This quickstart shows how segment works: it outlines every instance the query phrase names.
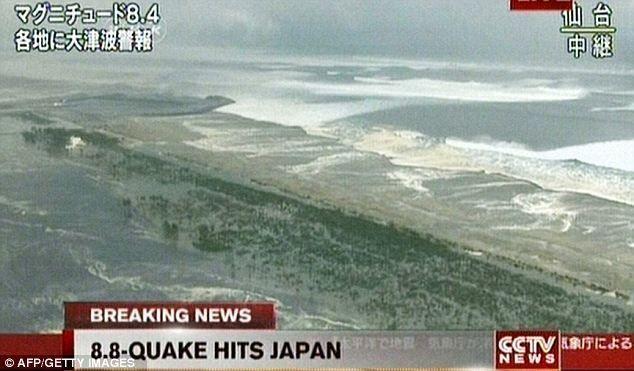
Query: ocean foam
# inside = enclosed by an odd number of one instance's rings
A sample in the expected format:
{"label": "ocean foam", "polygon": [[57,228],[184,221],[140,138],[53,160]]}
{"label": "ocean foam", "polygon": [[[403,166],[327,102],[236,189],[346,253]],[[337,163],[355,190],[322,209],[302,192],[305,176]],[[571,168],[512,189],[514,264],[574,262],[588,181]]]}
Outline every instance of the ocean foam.
{"label": "ocean foam", "polygon": [[[577,161],[565,161],[573,154],[577,154],[582,146],[590,155],[598,148],[592,145],[569,147],[564,149],[543,152],[541,157],[535,155],[540,153],[507,146],[498,147],[489,145],[452,140],[447,143],[415,133],[382,128],[368,133],[354,145],[357,149],[381,154],[389,158],[396,165],[415,167],[428,167],[468,171],[482,171],[501,174],[535,183],[546,189],[584,193],[610,200],[634,205],[634,174],[628,171],[596,166]],[[634,158],[628,154],[627,143],[619,143],[611,148],[615,156],[622,160]],[[611,145],[602,143],[601,148]],[[522,154],[533,154],[533,156],[522,156]],[[586,156],[576,156],[588,160]]]}
{"label": "ocean foam", "polygon": [[256,99],[248,98],[238,99],[237,103],[221,107],[216,111],[234,114],[261,121],[268,121],[287,126],[300,126],[310,133],[316,133],[322,124],[355,115],[393,108],[405,104],[401,102],[391,102],[374,99],[367,99],[351,102],[310,103],[288,98],[261,98]]}
{"label": "ocean foam", "polygon": [[556,222],[561,223],[561,232],[567,232],[573,225],[577,216],[577,212],[570,210],[563,200],[566,194],[555,192],[538,192],[534,193],[519,194],[513,197],[512,203],[516,205],[525,213],[534,215],[538,218],[539,222]]}
{"label": "ocean foam", "polygon": [[600,112],[604,111],[609,112],[623,112],[634,111],[634,103],[625,106],[613,107],[598,107],[591,109],[591,112]]}
{"label": "ocean foam", "polygon": [[292,173],[299,174],[312,174],[312,175],[320,173],[326,169],[333,166],[342,165],[367,156],[364,153],[352,151],[353,152],[347,152],[323,156],[319,157],[313,161],[304,164],[291,166],[287,167],[286,170]]}
{"label": "ocean foam", "polygon": [[499,142],[494,144],[470,142],[450,138],[446,140],[446,144],[456,147],[474,150],[498,152],[523,157],[550,160],[577,160],[585,163],[604,167],[608,167],[633,172],[634,170],[634,140],[630,140],[598,142],[561,148],[547,151],[533,151],[514,143]]}
{"label": "ocean foam", "polygon": [[388,179],[395,180],[399,182],[407,188],[412,189],[418,192],[427,194],[431,194],[431,191],[423,185],[423,180],[415,174],[409,173],[405,171],[395,171],[387,174]]}
{"label": "ocean foam", "polygon": [[585,97],[588,93],[585,89],[578,87],[557,87],[554,81],[542,81],[528,80],[503,83],[494,83],[470,81],[466,82],[421,78],[417,79],[396,80],[356,77],[354,83],[341,83],[311,82],[295,80],[280,81],[274,85],[279,88],[306,90],[314,94],[341,96],[378,98],[427,98],[460,101],[485,102],[524,102],[576,100]]}

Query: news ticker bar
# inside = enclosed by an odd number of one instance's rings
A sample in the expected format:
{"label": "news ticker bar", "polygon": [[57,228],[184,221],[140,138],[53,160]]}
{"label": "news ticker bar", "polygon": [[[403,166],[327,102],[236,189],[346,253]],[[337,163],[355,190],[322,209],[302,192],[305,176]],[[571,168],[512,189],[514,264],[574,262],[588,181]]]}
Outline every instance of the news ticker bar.
{"label": "news ticker bar", "polygon": [[[79,330],[74,332],[74,351],[79,355],[88,355],[92,358],[108,359],[120,354],[136,360],[145,361],[145,367],[156,369],[194,368],[201,369],[218,367],[235,369],[258,368],[405,368],[440,367],[462,368],[469,367],[485,367],[491,365],[491,333],[457,333],[452,335],[408,332],[402,333],[368,332],[325,332],[269,331],[249,332],[245,331],[163,330],[146,331],[142,330]],[[443,340],[452,342],[451,346],[441,346]],[[428,346],[432,338],[434,343],[439,342],[438,347]],[[180,349],[186,345],[190,349]]]}
{"label": "news ticker bar", "polygon": [[[529,370],[634,370],[634,353],[631,347],[632,334],[560,334],[556,332],[514,331],[509,332],[475,331],[458,332],[406,331],[309,331],[174,329],[78,329],[54,335],[0,335],[0,367],[20,369],[37,368],[60,369],[99,369],[120,368],[143,369],[325,369],[360,368],[383,369],[434,369]],[[628,346],[609,349],[615,340]]]}
{"label": "news ticker bar", "polygon": [[354,368],[475,369],[632,370],[634,366],[633,333],[609,334],[562,334],[557,331],[468,331],[464,332],[392,331],[277,331],[275,305],[270,303],[112,302],[65,303],[65,328],[61,334],[0,334],[0,367],[22,369],[102,369],[115,368],[188,369]]}

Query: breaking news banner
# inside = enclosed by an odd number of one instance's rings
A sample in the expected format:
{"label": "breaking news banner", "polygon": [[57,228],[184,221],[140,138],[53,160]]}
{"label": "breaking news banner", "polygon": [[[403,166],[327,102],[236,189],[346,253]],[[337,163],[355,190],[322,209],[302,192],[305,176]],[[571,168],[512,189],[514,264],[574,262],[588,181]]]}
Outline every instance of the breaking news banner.
{"label": "breaking news banner", "polygon": [[612,334],[562,334],[557,331],[302,331],[276,330],[276,309],[274,303],[152,302],[69,302],[64,305],[65,329],[58,334],[0,334],[0,365],[7,369],[245,369],[347,369],[351,368],[388,369],[551,370],[631,370],[634,366],[634,352],[632,348],[632,333]]}
{"label": "breaking news banner", "polygon": [[155,303],[151,302],[141,303],[111,302],[81,302],[81,303],[65,303],[65,329],[122,329],[145,328],[203,328],[226,329],[275,329],[275,309],[273,303],[243,303],[239,304],[223,303],[189,303],[171,302]]}

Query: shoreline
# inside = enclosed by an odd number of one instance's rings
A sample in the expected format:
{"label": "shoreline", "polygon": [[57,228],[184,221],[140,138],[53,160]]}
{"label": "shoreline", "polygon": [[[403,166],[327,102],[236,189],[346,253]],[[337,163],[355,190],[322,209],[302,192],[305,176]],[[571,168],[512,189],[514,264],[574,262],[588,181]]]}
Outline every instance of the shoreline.
{"label": "shoreline", "polygon": [[[514,261],[564,277],[569,277],[605,293],[616,292],[620,298],[631,298],[634,289],[625,289],[612,279],[607,283],[578,275],[576,270],[562,270],[560,266],[532,261],[530,249],[509,250],[497,247],[514,242],[516,237],[541,240],[564,246],[571,243],[570,234],[563,235],[539,233],[533,236],[527,232],[501,232],[494,235],[471,230],[471,217],[458,210],[446,209],[452,206],[437,200],[442,190],[432,189],[434,197],[421,196],[417,190],[396,188],[396,180],[382,179],[386,174],[405,167],[393,165],[385,155],[367,153],[359,158],[324,169],[324,174],[289,173],[284,169],[310,164],[324,156],[350,153],[357,150],[336,139],[312,136],[301,127],[288,127],[275,123],[252,120],[238,115],[216,112],[188,115],[186,107],[175,111],[184,110],[183,114],[137,116],[131,121],[124,111],[113,120],[107,120],[96,127],[127,138],[132,146],[158,153],[164,152],[179,160],[198,163],[203,167],[209,166],[234,179],[244,179],[298,198],[345,210],[355,215],[362,215],[385,224],[393,223],[422,234],[432,231],[440,238],[464,246],[465,250],[472,250]],[[508,184],[518,182],[517,178],[483,172],[465,172],[464,186],[494,180]],[[81,106],[70,111],[61,105],[52,119],[73,122],[82,116]],[[529,181],[519,180],[523,184],[516,193],[541,191],[548,194],[552,192]],[[219,108],[233,100],[215,96],[219,101],[219,105],[207,98],[205,103]],[[361,193],[352,194],[340,193],[350,185],[364,189]],[[125,95],[105,93],[105,97],[110,100],[123,99]],[[616,210],[624,205],[598,200]],[[197,149],[187,143],[206,141]],[[135,94],[140,103],[152,101]],[[213,149],[217,142],[223,146],[220,151]],[[363,176],[356,171],[358,167],[368,173]],[[260,148],[266,148],[270,153],[259,154]],[[189,98],[177,98],[176,102],[187,102]],[[408,210],[404,213],[396,212],[404,206]],[[339,172],[349,178],[343,182]],[[195,107],[198,101],[189,99]],[[168,98],[149,96],[159,100]],[[93,125],[79,125],[91,129]],[[545,257],[552,255],[544,250]],[[211,143],[213,148],[207,148],[207,143]],[[97,123],[104,118],[98,116]],[[44,105],[51,103],[47,98]],[[587,196],[576,194],[582,199]],[[453,197],[450,192],[445,197]],[[630,274],[628,279],[634,281]]]}
{"label": "shoreline", "polygon": [[[414,310],[415,305],[429,301],[430,309],[439,304],[453,306],[463,300],[454,290],[464,290],[468,296],[477,288],[469,286],[470,275],[461,264],[496,273],[481,275],[482,283],[480,287],[498,303],[510,287],[489,288],[491,276],[504,281],[511,277],[543,290],[542,294],[536,295],[526,288],[528,295],[538,301],[557,296],[564,300],[582,301],[593,307],[608,306],[610,312],[625,316],[624,323],[629,323],[632,309],[623,297],[612,298],[599,294],[585,293],[586,289],[562,275],[557,275],[509,258],[500,257],[470,244],[463,244],[444,239],[440,228],[451,229],[448,225],[436,224],[436,229],[425,226],[435,226],[433,221],[414,218],[416,224],[400,223],[405,219],[391,219],[391,214],[384,214],[383,206],[390,205],[390,200],[408,200],[406,191],[383,178],[388,161],[377,156],[364,157],[351,164],[339,164],[335,172],[326,171],[327,178],[314,177],[308,178],[300,174],[285,173],[286,166],[302,164],[326,153],[341,153],[349,149],[335,141],[322,138],[312,138],[299,128],[285,128],[273,123],[258,122],[241,117],[213,112],[205,114],[161,117],[123,116],[99,125],[81,125],[81,114],[60,108],[52,117],[57,124],[40,126],[54,130],[68,122],[80,123],[77,135],[85,135],[89,145],[88,153],[70,155],[63,150],[56,155],[68,161],[94,164],[103,175],[113,176],[107,165],[119,163],[120,154],[108,150],[100,155],[100,138],[91,137],[91,132],[104,134],[121,141],[122,146],[136,165],[115,177],[130,195],[124,197],[130,199],[133,208],[141,210],[154,223],[155,235],[161,235],[161,225],[166,220],[173,223],[182,218],[179,203],[188,202],[199,204],[196,222],[182,230],[185,245],[201,235],[194,226],[202,224],[211,226],[224,219],[222,212],[241,221],[236,224],[243,233],[250,233],[261,242],[251,247],[245,236],[232,234],[232,228],[228,224],[212,233],[228,232],[229,241],[236,238],[239,254],[245,253],[255,259],[253,264],[271,259],[283,265],[280,272],[271,271],[260,279],[268,282],[271,278],[267,275],[281,273],[302,276],[292,267],[285,267],[288,262],[303,256],[322,262],[319,266],[325,270],[318,276],[329,281],[334,273],[329,269],[370,269],[365,274],[377,275],[378,284],[383,290],[380,295],[393,296],[394,301],[374,303],[380,307],[387,305],[381,313],[397,310],[399,301],[407,301],[407,310]],[[261,145],[268,149],[282,142],[293,146],[281,147],[282,152],[270,152],[264,156],[251,156],[231,151],[209,151],[193,148],[182,142],[210,137],[197,133],[193,133],[182,125],[186,122],[204,122],[220,136],[220,143],[239,146],[243,143]],[[328,292],[318,311],[309,315],[343,312],[345,308],[329,307],[337,303],[349,301],[334,293],[350,294],[356,290],[367,291],[366,300],[379,298],[378,292],[350,281],[350,287]],[[270,227],[282,222],[286,231],[276,236],[282,240],[267,243],[262,238],[269,232],[255,219],[239,210],[240,208],[261,214],[266,220],[275,221]],[[200,176],[214,176],[232,183],[222,197],[204,184],[219,184],[216,180],[186,181],[178,180],[178,174],[189,174],[192,170]],[[477,304],[473,309],[467,300],[465,310],[483,321],[454,318],[453,327],[460,323],[506,323],[510,318],[493,320],[496,310],[486,315]],[[140,204],[140,197],[148,192],[162,197],[176,214],[166,219],[157,219],[155,215],[162,215],[162,206],[158,209],[145,201]],[[365,226],[362,233],[334,233],[344,221]],[[294,244],[284,240],[295,235],[294,229],[301,227],[305,233],[318,231],[324,235],[297,240]],[[379,193],[336,193],[331,190],[341,189],[342,184],[353,190],[361,185]],[[425,321],[420,312],[412,312],[406,317],[413,321],[398,326],[424,326]],[[221,263],[224,276],[249,277],[249,270],[225,271],[233,265]],[[414,240],[421,248],[412,249],[405,241],[394,251],[389,247],[393,239]],[[370,260],[363,264],[346,263],[346,254],[356,254]],[[56,145],[63,149],[71,132],[54,134]],[[230,200],[248,194],[248,202],[240,201],[237,208],[222,206]],[[296,298],[300,303],[309,297],[310,287],[301,286]],[[210,255],[229,259],[234,254],[222,249],[209,251]],[[414,299],[404,294],[411,290],[416,293],[417,285],[424,288],[419,299]],[[443,207],[437,209],[433,200],[424,199],[427,209],[443,213]],[[410,283],[402,269],[425,278]],[[272,197],[284,201],[272,209],[266,200]],[[277,244],[287,244],[287,249],[301,249],[291,256]],[[436,325],[440,328],[452,319],[440,317]],[[305,147],[293,152],[284,152],[293,148],[295,141]],[[432,254],[438,263],[429,265],[426,254]],[[413,261],[399,260],[402,254],[412,254]],[[274,290],[289,290],[294,284],[288,283]],[[273,249],[262,256],[257,256],[259,249]],[[329,223],[313,231],[313,223]],[[399,211],[405,205],[392,204],[393,211]],[[517,309],[524,312],[527,304],[522,301]],[[351,178],[340,176],[353,170],[355,175]],[[205,204],[206,197],[214,197],[215,203]],[[151,171],[156,166],[174,170]],[[473,256],[469,251],[480,251],[483,256]],[[336,276],[345,283],[352,277]],[[355,273],[354,279],[365,279],[361,273]],[[429,249],[422,247],[430,244],[442,246]],[[322,256],[337,245],[331,256]],[[336,245],[327,246],[331,238],[335,238]],[[296,261],[299,267],[308,267],[302,261]],[[249,135],[257,135],[258,141],[251,140]],[[304,210],[299,218],[294,210]],[[305,251],[303,244],[309,244],[312,248]],[[382,230],[374,239],[368,236]],[[155,198],[158,206],[162,204],[161,198]],[[460,262],[452,272],[449,267]],[[430,269],[438,274],[430,274],[424,269]],[[389,262],[390,269],[380,266]],[[371,318],[370,312],[361,318]],[[110,152],[113,156],[99,157]],[[442,290],[437,292],[433,282]],[[451,279],[440,279],[447,274]],[[444,313],[452,313],[446,307]],[[310,282],[315,278],[301,280]],[[546,305],[541,310],[548,312]],[[105,160],[95,162],[98,157]],[[392,326],[386,322],[381,326]],[[356,177],[365,174],[357,181]],[[126,167],[125,162],[118,165]],[[399,288],[403,284],[407,289]]]}
{"label": "shoreline", "polygon": [[[392,260],[397,256],[405,253],[407,255],[412,254],[416,255],[423,254],[423,256],[427,256],[429,254],[433,254],[430,256],[436,256],[437,253],[438,258],[442,257],[441,259],[445,262],[440,265],[434,265],[438,267],[432,269],[439,269],[439,273],[444,272],[441,274],[456,274],[454,273],[449,273],[454,270],[447,268],[449,267],[444,267],[444,264],[448,264],[452,265],[458,263],[461,267],[459,274],[463,274],[470,270],[464,271],[465,267],[470,267],[474,268],[478,267],[477,270],[483,269],[488,270],[498,271],[500,272],[486,274],[480,277],[489,277],[490,274],[493,277],[497,277],[501,279],[508,279],[503,277],[509,276],[514,277],[519,281],[513,285],[517,287],[512,290],[518,290],[519,287],[526,287],[518,282],[532,282],[527,286],[531,287],[531,291],[534,288],[541,290],[547,290],[542,296],[538,296],[543,300],[549,300],[550,296],[553,295],[557,296],[562,295],[569,298],[569,299],[576,298],[575,300],[589,300],[591,296],[593,301],[587,302],[583,305],[590,305],[591,307],[594,305],[598,305],[602,307],[602,310],[608,310],[607,308],[614,308],[609,311],[616,310],[617,307],[624,311],[622,315],[628,316],[628,314],[634,316],[630,308],[623,304],[617,305],[617,303],[612,301],[607,298],[593,296],[588,294],[582,294],[580,288],[575,288],[574,283],[568,282],[563,282],[559,279],[555,280],[556,277],[552,277],[548,278],[543,276],[540,279],[539,275],[529,273],[533,269],[530,267],[525,267],[520,264],[518,266],[517,262],[511,262],[507,264],[503,262],[500,262],[498,258],[493,259],[498,261],[491,261],[489,257],[485,255],[483,258],[470,256],[465,250],[463,246],[460,246],[446,241],[440,240],[433,236],[429,235],[421,235],[418,233],[389,224],[385,225],[371,220],[363,216],[359,215],[351,215],[340,208],[331,209],[327,209],[319,208],[315,206],[306,206],[306,200],[302,200],[290,201],[289,196],[282,195],[278,195],[273,197],[274,200],[281,200],[278,202],[282,202],[282,205],[292,202],[292,203],[288,205],[295,205],[290,209],[297,207],[301,209],[303,208],[307,208],[305,211],[309,213],[308,215],[314,214],[316,218],[315,221],[319,220],[333,226],[338,225],[350,223],[351,228],[359,228],[354,226],[357,225],[366,233],[379,233],[376,237],[372,237],[368,236],[367,243],[374,240],[373,244],[383,240],[390,244],[396,243],[396,244],[404,247],[410,245],[404,241],[419,241],[402,252],[397,252],[391,253],[389,248],[380,244],[376,245],[376,247],[372,247],[371,251],[367,251],[365,250],[371,246],[364,244],[365,249],[362,250],[354,254],[364,254],[359,256],[365,256],[371,259],[376,259],[380,255],[384,255],[388,256]],[[135,192],[133,188],[125,188],[129,191],[133,191],[133,193],[127,195],[132,196],[136,193],[137,197],[132,199],[132,206],[137,209],[147,211],[143,211],[143,214],[150,219],[155,226],[159,225],[158,224],[156,218],[157,215],[166,215],[161,210],[178,210],[179,207],[177,202],[178,198],[174,199],[172,196],[168,196],[167,190],[173,188],[169,184],[174,181],[180,183],[184,181],[186,182],[183,184],[188,184],[189,180],[183,180],[185,179],[189,179],[190,175],[185,174],[190,174],[195,178],[191,178],[197,186],[195,187],[211,187],[216,190],[213,192],[222,192],[227,195],[221,198],[230,197],[234,197],[228,195],[235,194],[244,194],[248,199],[253,200],[250,202],[265,202],[266,205],[270,201],[266,201],[266,197],[262,197],[265,195],[264,191],[255,191],[259,196],[256,197],[255,194],[248,196],[250,192],[255,192],[247,190],[250,188],[240,188],[243,187],[249,187],[244,185],[238,186],[234,183],[233,185],[224,181],[219,181],[222,183],[217,183],[217,181],[212,178],[208,178],[208,175],[203,175],[196,170],[188,170],[186,171],[180,170],[176,172],[180,174],[177,178],[173,178],[174,171],[169,169],[184,169],[179,165],[175,164],[171,161],[167,162],[163,162],[167,160],[161,160],[152,156],[148,154],[142,154],[137,151],[135,155],[135,150],[123,149],[124,147],[120,147],[125,151],[122,153],[129,153],[132,157],[133,161],[130,165],[130,170],[124,170],[127,165],[123,164],[119,166],[122,166],[122,168],[116,172],[120,178],[119,180],[128,184],[129,180],[126,179],[139,179],[134,181],[136,183],[140,180],[138,176],[143,174],[147,174],[152,176],[153,178],[158,176],[157,180],[166,185],[156,188],[157,183],[153,183],[153,193],[157,193],[158,195],[162,194],[166,196],[158,196],[155,199],[160,208],[156,210],[156,206],[143,206],[138,204],[139,200],[145,199],[137,194],[138,188]],[[434,295],[449,295],[454,298],[451,300],[457,300],[458,298],[453,296],[452,291],[456,290],[467,282],[459,283],[462,281],[456,281],[453,279],[446,281],[453,289],[446,288],[439,291],[434,291],[438,289],[434,289],[431,291],[436,292]],[[250,253],[227,252],[223,249],[219,250],[214,250],[208,251],[214,255],[219,254],[218,256],[225,256],[221,259],[226,259],[237,254],[242,257],[246,253],[248,257]],[[391,311],[392,310],[387,308],[394,305],[398,306],[403,304],[399,304],[399,300],[395,297],[395,302],[387,301],[380,300],[379,302],[372,301],[373,295],[371,295],[367,298],[373,302],[375,306],[380,304],[381,306],[388,305],[385,310]],[[233,267],[233,263],[229,263],[232,268],[230,268],[239,270],[233,273],[225,272],[225,274],[230,274],[230,276],[236,278],[245,276],[247,274],[252,274],[247,271],[242,271],[242,268]],[[36,144],[39,142],[43,143],[49,143],[45,145],[48,146],[56,143],[63,144],[63,142],[52,141],[45,139],[48,135],[45,131],[40,134],[35,133],[36,136],[46,135],[40,138],[45,140],[42,142],[38,139],[34,139]],[[99,153],[97,152],[90,154],[90,153],[82,155],[82,159],[75,157],[75,159],[71,161],[78,161],[82,162],[87,160],[91,162],[90,158],[97,155]],[[48,132],[59,138],[65,138],[71,132],[55,132],[55,130],[64,130],[62,129],[52,129],[53,131]],[[283,254],[274,259],[289,259],[283,257],[286,253],[281,250],[277,247],[273,245],[269,245],[269,249],[273,248],[273,251],[278,251],[274,254]],[[107,148],[115,144],[108,141],[109,140],[103,141],[97,138],[97,142],[104,143],[106,149]],[[134,170],[138,169],[136,163],[146,163],[148,161],[145,169],[141,170]],[[491,291],[490,293],[487,287],[486,291],[489,292],[487,295],[504,295],[503,292],[497,291]],[[96,138],[89,135],[86,133],[84,134],[89,142],[94,142]],[[416,321],[417,316],[413,316],[413,318],[411,314],[406,317],[405,323],[409,320]],[[239,193],[232,193],[235,191],[230,191],[230,193],[224,193],[225,191],[220,191],[226,187],[231,187],[226,190],[233,189]],[[292,270],[286,274],[291,274],[291,277],[295,277],[296,273],[289,273],[291,272],[295,272],[295,269],[289,267],[282,270],[290,269]],[[168,216],[168,220],[178,216],[179,211],[176,211],[176,215],[169,211],[167,215],[175,215],[172,217]],[[378,327],[392,328],[389,321]],[[340,259],[335,255],[327,260],[333,262]],[[410,325],[404,325],[406,324],[399,325],[395,328],[400,328],[400,326],[405,326],[402,328],[407,328],[407,326],[415,326],[413,321]],[[330,255],[327,250],[316,252],[321,255],[325,254]],[[389,270],[386,272],[375,271],[375,274],[384,274],[390,272]],[[304,264],[297,262],[301,265],[297,268],[301,269],[297,272],[301,272],[305,268],[301,268]],[[81,135],[82,131],[74,131],[73,134]],[[314,314],[309,314],[309,317],[315,315],[319,316],[320,311],[316,311],[318,312]],[[394,292],[388,294],[384,293],[383,295],[400,295]],[[297,222],[301,222],[302,219],[292,220],[293,224]],[[330,318],[330,320],[338,321],[338,322],[342,319],[336,318]],[[443,322],[444,319],[438,323],[446,323],[442,326],[446,326],[449,324],[447,322]],[[570,286],[563,291],[557,291],[566,286]],[[296,292],[298,295],[306,289],[302,287],[301,291]],[[160,191],[160,187],[167,187],[165,191]],[[273,257],[277,255],[269,255],[267,252],[268,259]],[[433,280],[440,279],[442,280],[439,282],[444,282],[444,279],[437,277]],[[158,168],[164,169],[157,173],[154,169],[160,169]],[[323,269],[329,269],[329,265],[325,265]],[[349,236],[362,236],[354,233]],[[555,286],[552,286],[556,280],[559,283]],[[374,325],[370,324],[369,327],[372,328],[372,326],[377,326],[376,321]],[[329,274],[337,273],[339,268],[337,268],[337,271],[333,271]],[[165,176],[169,177],[164,180],[159,180]],[[344,300],[343,297],[338,297],[337,301],[338,300]],[[544,307],[539,310],[551,310]],[[455,327],[455,325],[450,327],[458,329],[463,327]],[[437,327],[433,326],[429,327],[423,327],[428,329]],[[126,202],[127,196],[124,200],[124,204],[127,204],[127,200]],[[164,202],[168,202],[165,206],[161,206]],[[354,264],[355,268],[359,268],[358,264]],[[142,171],[138,175],[134,175],[138,172],[136,171]],[[532,300],[538,300],[536,295]],[[311,255],[317,253],[314,251],[310,253]],[[328,309],[328,304],[324,304],[327,306],[323,309]],[[340,310],[334,312],[345,313]],[[487,315],[498,315],[494,313],[491,313]],[[476,310],[477,307],[475,307],[469,310]],[[334,278],[338,275],[341,279],[340,273],[338,273]],[[319,277],[325,278],[326,276],[320,275]],[[198,210],[198,207],[193,209],[194,211]],[[397,241],[403,241],[404,245]],[[467,284],[467,287],[471,287],[471,284]],[[399,278],[399,281],[406,278],[402,277],[404,278]],[[422,244],[424,246],[416,246],[416,245]],[[295,247],[300,247],[297,245],[291,245]],[[389,256],[396,254],[393,258]],[[415,269],[411,267],[406,270]],[[266,290],[271,290],[266,288],[264,294],[266,294]],[[471,292],[472,289],[470,289],[466,292]],[[103,169],[103,164],[99,165]],[[309,201],[309,205],[314,202]],[[331,225],[329,220],[333,220]],[[242,248],[238,248],[238,251],[242,250]],[[397,260],[389,264],[396,263]],[[399,276],[405,272],[400,272]],[[291,303],[291,307],[296,306]],[[355,310],[360,310],[355,306]],[[161,221],[164,216],[159,218]],[[114,150],[117,152],[120,150],[116,149]],[[186,177],[180,180],[182,176]],[[372,257],[376,254],[380,254],[374,257]],[[349,289],[346,289],[342,292],[345,292]],[[459,300],[464,300],[467,298],[463,298]],[[190,194],[189,192],[182,194]],[[270,193],[267,197],[271,197]],[[230,258],[232,262],[234,258]],[[625,323],[629,323],[627,319]],[[555,287],[560,287],[556,290]],[[429,247],[422,247],[427,245]],[[228,251],[233,251],[233,247],[232,249]],[[369,253],[372,255],[365,255]],[[403,268],[408,265],[400,267]],[[441,287],[445,285],[442,283]],[[549,287],[552,289],[545,289]],[[448,289],[450,291],[443,291]],[[414,301],[413,303],[407,305],[413,305]],[[424,280],[419,283],[425,282]],[[100,143],[98,146],[102,146]],[[195,171],[192,174],[191,171]],[[173,180],[167,180],[169,179],[175,179]],[[182,233],[185,230],[181,230]],[[249,249],[244,251],[250,251]],[[306,254],[309,251],[305,251]],[[380,258],[382,262],[383,258]],[[425,259],[421,260],[425,262]],[[457,262],[465,262],[463,263],[459,263]],[[526,288],[519,290],[525,290]],[[400,291],[405,289],[399,289]],[[461,265],[468,264],[465,266]],[[422,269],[420,268],[414,268],[417,269]],[[412,290],[413,288],[407,289]],[[61,136],[57,134],[62,134]],[[305,212],[300,212],[304,214]],[[389,274],[396,273],[393,272]],[[521,286],[516,286],[518,284]],[[301,294],[302,296],[306,294]],[[193,166],[196,168],[196,165]],[[389,280],[386,282],[389,283]],[[131,173],[128,171],[132,171]],[[155,203],[155,201],[151,202]],[[404,260],[404,262],[408,260]],[[256,264],[256,266],[260,264]],[[471,274],[476,272],[472,272]],[[501,272],[505,272],[504,274]],[[430,278],[433,276],[429,276]],[[461,279],[465,279],[465,277]],[[256,292],[259,290],[255,290]],[[593,303],[592,305],[589,303]],[[471,304],[467,306],[471,306]],[[362,316],[366,318],[368,317]],[[451,322],[452,320],[448,320]],[[199,179],[201,180],[194,180]],[[167,197],[169,198],[162,198]],[[288,201],[281,201],[286,200]],[[374,231],[376,232],[369,232]],[[349,300],[350,298],[346,299]]]}
{"label": "shoreline", "polygon": [[[436,222],[431,221],[432,224],[421,224],[421,219],[409,223],[404,220],[402,215],[390,215],[389,211],[384,209],[380,211],[368,206],[374,204],[371,200],[365,203],[335,196],[331,193],[322,189],[320,185],[332,188],[333,185],[298,175],[280,175],[279,169],[274,170],[275,175],[267,174],[263,176],[260,170],[243,162],[238,162],[242,164],[232,170],[239,172],[246,172],[251,180],[256,180],[261,183],[275,188],[282,189],[303,198],[315,198],[323,201],[327,204],[345,208],[356,214],[366,215],[375,220],[379,220],[385,223],[394,223],[423,234],[425,230],[432,230]],[[466,246],[471,249],[491,253],[496,256],[500,256],[506,259],[516,260],[528,265],[545,270],[564,277],[569,275],[559,272],[555,269],[532,264],[524,259],[516,259],[518,255],[512,256],[497,253],[489,247],[480,245],[476,240],[464,240],[451,235],[451,230],[446,234],[441,234],[441,238]],[[510,183],[518,181],[530,188],[548,193],[556,193],[537,184],[508,176],[503,174],[499,175],[483,172],[467,172],[469,176],[480,176],[487,178],[491,177]],[[585,202],[601,202],[616,208],[626,207],[629,211],[629,205],[575,192],[572,196],[590,200]],[[586,282],[592,287],[596,286],[602,287],[605,292],[616,291],[621,298],[630,298],[629,291],[634,292],[630,289],[622,290],[617,290],[593,281],[580,279],[574,275],[569,276],[582,282]],[[251,157],[229,149],[222,153],[230,158],[238,158],[242,157],[259,159],[259,157]],[[254,121],[247,119],[256,127],[261,124],[274,126],[276,130],[283,130],[284,126],[273,123]],[[218,155],[217,151],[210,149],[206,151],[198,147],[196,150]],[[230,121],[232,116],[244,122],[245,118],[232,114],[226,117]],[[430,212],[435,213],[433,202],[428,208]],[[266,160],[262,160],[268,170],[272,168]],[[562,243],[571,243],[563,238]],[[215,141],[220,141],[225,137],[220,137]],[[205,155],[197,156],[201,160]],[[408,190],[402,195],[406,197]],[[289,128],[294,131],[299,128]],[[376,155],[379,159],[384,156]],[[389,213],[384,214],[385,210]]]}

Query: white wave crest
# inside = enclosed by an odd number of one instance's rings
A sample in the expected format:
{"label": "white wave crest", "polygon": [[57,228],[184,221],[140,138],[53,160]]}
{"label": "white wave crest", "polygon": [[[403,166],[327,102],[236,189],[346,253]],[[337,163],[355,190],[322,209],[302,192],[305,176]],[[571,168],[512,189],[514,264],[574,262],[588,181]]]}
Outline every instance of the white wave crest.
{"label": "white wave crest", "polygon": [[[502,147],[451,140],[446,143],[420,134],[387,129],[383,128],[369,133],[360,139],[355,145],[357,149],[381,154],[391,159],[393,163],[403,166],[426,167],[471,171],[482,171],[501,174],[535,183],[546,189],[584,193],[610,200],[634,205],[634,174],[629,171],[591,165],[583,162],[566,160],[575,159],[595,162],[605,166],[607,162],[589,158],[600,148],[610,151],[615,160],[623,161],[634,158],[631,151],[634,145],[626,143],[608,143],[570,147],[553,151],[535,152],[511,146]],[[611,161],[612,156],[596,156]],[[624,168],[629,169],[624,163]]]}
{"label": "white wave crest", "polygon": [[374,99],[365,99],[354,102],[334,102],[322,103],[306,102],[291,98],[249,98],[239,99],[236,103],[221,107],[216,111],[234,114],[261,121],[268,121],[287,126],[298,126],[313,134],[322,124],[347,117],[396,107],[403,104],[403,102],[391,102]]}
{"label": "white wave crest", "polygon": [[402,184],[407,188],[412,189],[418,192],[426,194],[431,194],[431,191],[423,185],[423,180],[419,177],[414,174],[403,171],[395,171],[387,174],[387,177],[392,180],[396,180]]}
{"label": "white wave crest", "polygon": [[357,77],[353,83],[342,83],[310,82],[294,80],[286,80],[274,84],[279,87],[307,90],[315,94],[361,97],[384,98],[429,98],[447,100],[481,102],[525,102],[574,100],[582,98],[587,95],[587,91],[583,88],[571,86],[556,86],[556,81],[538,81],[528,80],[516,82],[500,83],[494,83],[471,81],[465,82],[457,81],[439,80],[424,78],[401,80],[390,80],[386,79]]}
{"label": "white wave crest", "polygon": [[570,210],[563,200],[566,194],[554,192],[537,192],[533,193],[518,194],[512,198],[512,203],[516,205],[525,213],[534,215],[538,217],[538,224],[545,222],[556,222],[561,224],[560,232],[567,232],[572,227],[577,216],[577,212]]}
{"label": "white wave crest", "polygon": [[452,146],[465,149],[498,152],[523,157],[550,160],[576,160],[593,165],[629,171],[634,171],[634,140],[630,140],[598,142],[561,148],[547,151],[532,151],[520,145],[501,142],[492,144],[484,143],[478,143],[449,138],[445,142]]}
{"label": "white wave crest", "polygon": [[286,167],[288,172],[299,174],[317,174],[321,172],[325,169],[331,167],[348,163],[357,159],[365,157],[365,154],[358,152],[346,152],[330,155],[322,156],[308,163]]}
{"label": "white wave crest", "polygon": [[597,107],[592,109],[591,111],[594,112],[600,112],[604,111],[611,112],[609,111],[617,112],[621,112],[623,111],[628,112],[634,111],[634,103],[625,106],[611,107]]}

